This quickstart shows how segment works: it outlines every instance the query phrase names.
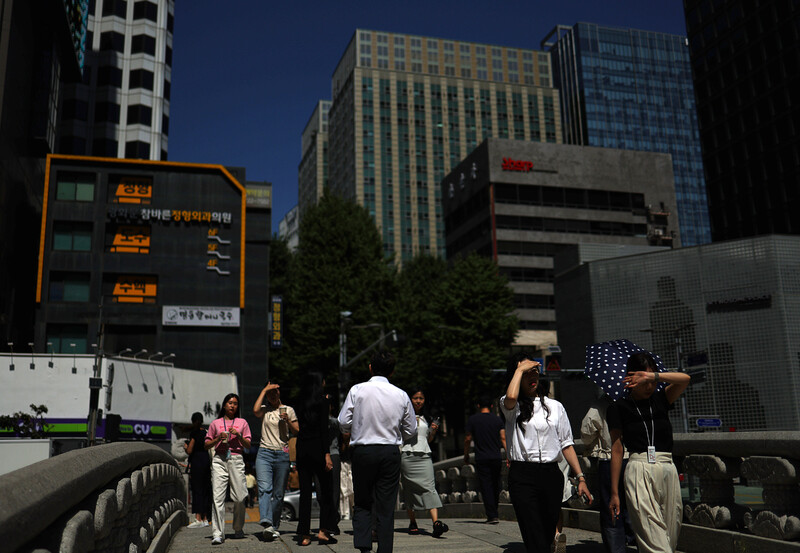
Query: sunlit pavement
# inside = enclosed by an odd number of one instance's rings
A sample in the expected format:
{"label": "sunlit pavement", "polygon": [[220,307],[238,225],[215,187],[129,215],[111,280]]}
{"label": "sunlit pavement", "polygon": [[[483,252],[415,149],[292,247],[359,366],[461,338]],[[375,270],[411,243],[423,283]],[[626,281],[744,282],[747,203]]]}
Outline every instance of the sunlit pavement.
{"label": "sunlit pavement", "polygon": [[[516,521],[501,521],[496,525],[486,525],[483,520],[469,519],[443,519],[449,526],[449,531],[440,538],[434,538],[430,533],[432,529],[429,519],[420,517],[418,521],[421,531],[420,535],[412,536],[407,533],[408,520],[395,519],[394,551],[401,553],[428,553],[434,550],[438,553],[525,553]],[[221,545],[211,547],[211,527],[194,529],[184,528],[177,533],[169,548],[170,553],[189,553],[212,550],[219,551],[264,552],[316,552],[329,551],[350,553],[354,552],[351,521],[341,521],[340,526],[342,534],[337,536],[339,543],[321,546],[314,540],[309,548],[299,546],[295,533],[296,522],[283,522],[280,528],[281,539],[270,542],[263,541],[257,509],[249,509],[244,529],[245,537],[241,539],[233,539],[230,513],[226,525],[226,541]],[[599,533],[569,528],[564,528],[567,539],[567,550],[571,553],[604,553]],[[316,528],[317,520],[312,518],[312,528]],[[373,544],[373,551],[377,551],[377,544]]]}

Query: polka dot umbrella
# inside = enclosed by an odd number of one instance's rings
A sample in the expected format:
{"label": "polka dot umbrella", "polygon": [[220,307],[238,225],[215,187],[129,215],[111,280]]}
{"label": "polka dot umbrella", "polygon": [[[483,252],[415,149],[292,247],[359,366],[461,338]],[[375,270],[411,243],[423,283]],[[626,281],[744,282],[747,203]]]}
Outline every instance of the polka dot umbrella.
{"label": "polka dot umbrella", "polygon": [[[585,374],[600,387],[613,401],[627,396],[628,391],[623,381],[627,374],[626,364],[631,355],[642,352],[652,356],[659,372],[666,372],[666,367],[659,356],[644,349],[626,339],[619,339],[586,346],[585,359]],[[663,389],[667,384],[661,383],[658,389]]]}

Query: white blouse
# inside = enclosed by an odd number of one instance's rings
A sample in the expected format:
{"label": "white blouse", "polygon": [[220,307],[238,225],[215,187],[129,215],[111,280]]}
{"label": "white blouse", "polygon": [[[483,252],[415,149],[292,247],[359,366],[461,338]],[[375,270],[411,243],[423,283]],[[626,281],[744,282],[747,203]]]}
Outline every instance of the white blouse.
{"label": "white blouse", "polygon": [[424,453],[430,453],[431,451],[428,441],[428,435],[430,430],[427,422],[424,416],[417,416],[417,434],[415,439],[404,444],[401,449],[403,452]]}
{"label": "white blouse", "polygon": [[574,443],[570,424],[565,410],[561,402],[548,398],[544,399],[550,411],[548,418],[541,404],[541,400],[537,397],[533,399],[534,408],[532,417],[527,422],[523,423],[524,431],[517,425],[516,419],[520,413],[520,404],[518,400],[513,410],[506,409],[504,404],[505,394],[500,400],[500,405],[506,420],[505,428],[507,440],[507,456],[512,461],[546,463],[559,461],[562,456],[562,450]]}

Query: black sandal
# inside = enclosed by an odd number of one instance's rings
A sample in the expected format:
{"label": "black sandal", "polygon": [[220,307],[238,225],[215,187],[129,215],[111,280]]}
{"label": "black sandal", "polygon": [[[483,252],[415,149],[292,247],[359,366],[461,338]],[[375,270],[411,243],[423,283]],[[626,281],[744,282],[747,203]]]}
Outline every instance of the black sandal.
{"label": "black sandal", "polygon": [[415,521],[412,521],[409,525],[408,531],[409,535],[419,535],[420,531]]}

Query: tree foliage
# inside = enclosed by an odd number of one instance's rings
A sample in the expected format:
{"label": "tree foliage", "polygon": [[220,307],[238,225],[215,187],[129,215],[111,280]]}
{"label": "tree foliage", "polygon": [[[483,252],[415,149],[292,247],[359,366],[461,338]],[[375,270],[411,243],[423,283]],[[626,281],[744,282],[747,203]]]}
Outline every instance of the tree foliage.
{"label": "tree foliage", "polygon": [[499,382],[492,378],[492,369],[503,369],[508,350],[517,330],[517,319],[512,313],[513,292],[493,261],[475,254],[449,263],[429,256],[419,257],[404,265],[398,277],[397,324],[406,339],[399,352],[396,382],[406,388],[417,386],[426,390],[428,400],[447,412],[452,423],[459,424],[477,396],[484,392],[500,395]]}
{"label": "tree foliage", "polygon": [[[350,310],[352,325],[357,326],[372,323],[387,324],[389,311],[394,293],[394,270],[392,264],[383,256],[382,241],[372,218],[364,208],[326,192],[317,204],[305,213],[300,223],[298,249],[289,267],[288,279],[289,283],[286,306],[287,337],[292,353],[292,365],[285,368],[284,376],[296,384],[298,371],[313,369],[322,370],[330,384],[337,382],[339,349],[340,313]],[[354,352],[364,347],[369,339],[367,332],[348,332],[348,343]],[[373,331],[371,335],[374,340],[380,332]]]}
{"label": "tree foliage", "polygon": [[40,405],[30,404],[31,413],[28,413],[20,411],[11,415],[0,415],[0,429],[13,431],[16,436],[21,437],[25,437],[38,439],[47,437],[50,427],[42,416],[48,412],[48,408],[44,405]]}
{"label": "tree foliage", "polygon": [[[423,387],[434,410],[445,413],[451,425],[460,428],[477,395],[487,392],[498,395],[502,392],[500,379],[492,378],[492,369],[502,369],[518,326],[513,311],[513,292],[493,261],[474,255],[448,262],[435,256],[420,255],[404,263],[400,271],[384,256],[381,236],[366,208],[326,193],[317,204],[305,213],[300,223],[298,250],[292,255],[279,240],[271,262],[272,292],[284,295],[284,349],[271,354],[271,379],[280,383],[287,400],[298,392],[297,385],[304,370],[321,369],[332,392],[339,379],[339,340],[341,329],[346,329],[348,361],[379,339],[381,330],[395,330],[405,339],[395,350],[398,362],[393,381],[402,388]],[[350,368],[351,378],[344,387],[369,378],[367,354]],[[344,310],[353,313],[343,324],[340,315]]]}

